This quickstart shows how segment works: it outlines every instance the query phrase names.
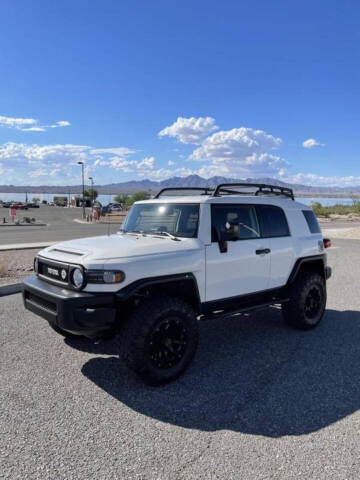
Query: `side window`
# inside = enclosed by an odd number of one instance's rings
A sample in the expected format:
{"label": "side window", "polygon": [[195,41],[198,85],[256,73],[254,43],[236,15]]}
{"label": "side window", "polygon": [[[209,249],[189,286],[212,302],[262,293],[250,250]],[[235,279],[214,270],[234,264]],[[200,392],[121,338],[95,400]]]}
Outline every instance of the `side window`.
{"label": "side window", "polygon": [[318,223],[317,219],[313,211],[311,210],[304,210],[302,211],[310,231],[312,234],[316,234],[321,233],[320,227]]}
{"label": "side window", "polygon": [[257,211],[259,218],[262,235],[264,237],[280,237],[289,236],[290,232],[287,220],[284,211],[279,207],[268,205],[260,205],[257,207]]}
{"label": "side window", "polygon": [[218,241],[220,234],[226,234],[232,226],[236,232],[236,236],[238,240],[252,239],[260,237],[260,230],[255,209],[253,206],[243,205],[238,205],[212,205],[212,241],[214,242]]}

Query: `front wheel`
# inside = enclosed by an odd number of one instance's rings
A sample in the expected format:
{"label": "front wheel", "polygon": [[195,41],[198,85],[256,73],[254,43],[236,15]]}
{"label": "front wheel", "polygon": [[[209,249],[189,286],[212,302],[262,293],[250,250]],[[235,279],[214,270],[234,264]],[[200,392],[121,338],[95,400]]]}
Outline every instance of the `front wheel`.
{"label": "front wheel", "polygon": [[324,278],[320,274],[314,273],[307,273],[300,276],[290,288],[289,302],[282,304],[283,317],[288,324],[296,328],[306,330],[314,328],[319,324],[324,314],[326,305],[326,286]]}
{"label": "front wheel", "polygon": [[120,355],[130,369],[134,371],[144,382],[154,385],[164,384],[180,376],[189,366],[196,352],[198,341],[198,324],[195,313],[189,305],[180,299],[168,296],[159,296],[150,298],[139,305],[129,318],[121,334],[121,351]]}

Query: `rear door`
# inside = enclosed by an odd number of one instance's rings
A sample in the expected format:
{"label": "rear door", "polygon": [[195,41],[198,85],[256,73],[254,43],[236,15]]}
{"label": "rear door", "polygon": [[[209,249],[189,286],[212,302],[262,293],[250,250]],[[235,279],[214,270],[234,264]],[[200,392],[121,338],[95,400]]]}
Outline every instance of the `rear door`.
{"label": "rear door", "polygon": [[[206,301],[210,301],[239,296],[245,294],[259,292],[268,288],[270,271],[270,239],[261,238],[260,228],[255,207],[251,205],[237,204],[212,204],[211,209],[212,244],[206,246]],[[227,222],[238,225],[238,238],[234,241],[228,241],[226,252],[221,253],[218,242],[219,233],[225,229]]]}
{"label": "rear door", "polygon": [[272,205],[259,205],[256,208],[261,231],[264,238],[268,239],[271,252],[270,257],[270,279],[268,288],[276,288],[285,285],[289,276],[294,263],[294,253],[293,238],[292,238],[285,212],[282,208]]}

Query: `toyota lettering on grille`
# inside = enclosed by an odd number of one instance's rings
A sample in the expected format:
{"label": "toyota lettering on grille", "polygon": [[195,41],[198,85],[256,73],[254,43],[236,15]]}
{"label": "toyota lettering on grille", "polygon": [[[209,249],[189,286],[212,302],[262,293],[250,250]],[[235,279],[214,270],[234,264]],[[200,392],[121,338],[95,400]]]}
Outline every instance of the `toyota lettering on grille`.
{"label": "toyota lettering on grille", "polygon": [[48,267],[47,270],[48,274],[50,275],[59,276],[59,273],[57,269],[52,268]]}

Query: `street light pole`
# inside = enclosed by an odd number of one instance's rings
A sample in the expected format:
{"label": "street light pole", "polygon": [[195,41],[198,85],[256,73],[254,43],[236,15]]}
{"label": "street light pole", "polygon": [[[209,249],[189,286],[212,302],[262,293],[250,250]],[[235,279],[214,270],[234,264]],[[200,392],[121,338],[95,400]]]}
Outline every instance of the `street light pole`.
{"label": "street light pole", "polygon": [[84,162],[80,161],[77,162],[77,163],[82,166],[82,199],[83,215],[83,219],[85,219],[85,210],[84,193]]}
{"label": "street light pole", "polygon": [[91,202],[92,208],[93,210],[94,200],[94,186],[93,177],[89,177],[89,179],[91,182]]}

